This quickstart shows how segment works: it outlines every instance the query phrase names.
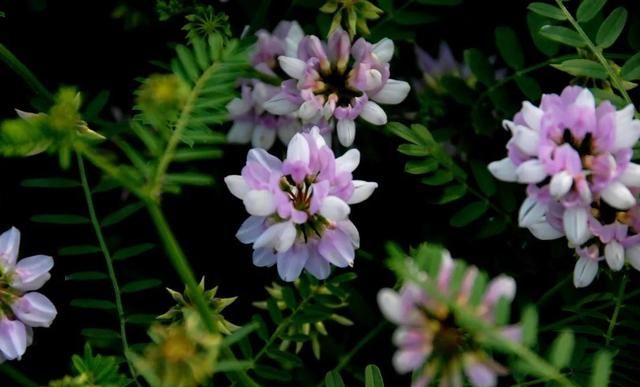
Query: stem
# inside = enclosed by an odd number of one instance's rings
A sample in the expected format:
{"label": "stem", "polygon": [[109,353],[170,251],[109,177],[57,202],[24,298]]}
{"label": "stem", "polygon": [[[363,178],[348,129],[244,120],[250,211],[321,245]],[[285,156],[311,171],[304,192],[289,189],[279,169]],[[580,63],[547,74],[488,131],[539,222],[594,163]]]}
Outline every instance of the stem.
{"label": "stem", "polygon": [[588,36],[564,5],[562,0],[554,0],[570,23],[586,44],[590,50],[604,68],[608,74],[610,79],[614,85],[619,91],[627,103],[627,104],[634,105],[631,100],[620,79],[602,53],[602,51],[596,47]]}
{"label": "stem", "polygon": [[624,298],[624,293],[626,285],[628,281],[628,278],[625,272],[619,286],[618,293],[616,298],[616,302],[612,316],[609,321],[609,325],[606,333],[605,340],[605,346],[608,347],[613,339],[613,332],[615,327],[617,323],[618,317]]}
{"label": "stem", "polygon": [[370,34],[373,34],[375,30],[376,30],[381,26],[385,24],[393,19],[395,13],[402,10],[406,8],[414,2],[416,0],[408,0],[401,6],[396,9],[395,9],[388,13],[386,17],[373,27]]}
{"label": "stem", "polygon": [[82,156],[76,152],[79,170],[83,189],[91,221],[103,255],[105,260],[114,293],[115,302],[117,311],[120,329],[120,333],[124,355],[127,363],[128,368],[136,384],[140,386],[137,380],[137,374],[128,356],[129,350],[128,342],[126,332],[126,323],[124,310],[122,302],[120,290],[109,249],[105,241],[99,221],[94,206],[92,196],[87,177]]}
{"label": "stem", "polygon": [[33,381],[26,375],[9,364],[5,363],[6,364],[0,364],[0,373],[2,373],[18,385],[25,387],[38,387],[39,385]]}
{"label": "stem", "polygon": [[23,79],[28,86],[39,95],[44,96],[48,101],[53,101],[53,96],[47,89],[35,76],[11,51],[2,44],[0,44],[0,59],[12,70]]}

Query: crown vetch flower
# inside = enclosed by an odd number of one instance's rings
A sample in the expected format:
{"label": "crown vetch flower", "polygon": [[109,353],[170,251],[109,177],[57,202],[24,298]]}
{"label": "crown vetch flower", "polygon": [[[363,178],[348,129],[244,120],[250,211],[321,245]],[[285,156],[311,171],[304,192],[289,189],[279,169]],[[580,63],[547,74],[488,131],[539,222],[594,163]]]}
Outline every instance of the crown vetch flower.
{"label": "crown vetch flower", "polygon": [[246,164],[241,175],[226,176],[225,181],[232,194],[243,200],[247,212],[251,215],[241,226],[236,235],[242,243],[253,244],[253,261],[256,266],[271,266],[276,264],[281,278],[286,281],[292,281],[298,278],[303,268],[319,279],[327,278],[330,272],[330,265],[345,267],[353,264],[355,248],[359,247],[359,233],[348,217],[350,210],[349,205],[365,201],[378,185],[374,183],[352,179],[352,173],[359,164],[360,151],[353,149],[336,159],[316,127],[308,133],[297,133],[288,144],[286,160],[282,161],[261,149],[253,149],[249,151]]}
{"label": "crown vetch flower", "polygon": [[16,228],[12,228],[0,235],[0,362],[7,360],[20,359],[33,339],[33,327],[49,327],[57,313],[56,309],[49,299],[40,293],[33,291],[40,288],[50,277],[49,272],[53,266],[53,260],[50,256],[38,255],[25,258],[17,261],[20,239],[20,233]]}
{"label": "crown vetch flower", "polygon": [[271,76],[276,76],[282,73],[277,60],[279,55],[295,56],[300,42],[304,38],[304,33],[297,21],[290,21],[282,20],[271,33],[263,29],[255,32],[258,39],[255,47],[251,55],[250,62],[255,69]]}
{"label": "crown vetch flower", "polygon": [[[465,330],[456,323],[455,318],[447,306],[439,302],[437,298],[415,283],[406,283],[398,292],[388,288],[380,290],[378,294],[378,304],[385,317],[399,326],[392,337],[398,349],[393,358],[393,366],[400,373],[415,372],[412,387],[425,387],[438,377],[441,385],[450,386],[462,385],[462,371],[473,386],[496,386],[497,376],[506,374],[506,369],[491,358],[475,340],[472,333]],[[453,300],[458,304],[473,308],[478,316],[491,324],[495,324],[495,315],[498,302],[502,297],[511,302],[515,294],[516,284],[512,278],[504,275],[498,276],[489,283],[479,305],[475,306],[468,305],[471,293],[478,271],[476,267],[470,267],[466,270],[459,290],[454,294],[451,288],[451,280],[453,275],[454,263],[448,252],[444,252],[438,275],[432,280],[440,293]],[[510,340],[520,341],[521,331],[519,325],[510,325],[501,327],[501,333]]]}
{"label": "crown vetch flower", "polygon": [[553,239],[566,236],[579,258],[574,271],[574,283],[577,288],[589,285],[597,274],[599,261],[605,260],[611,269],[616,271],[622,269],[626,256],[630,263],[637,258],[635,246],[640,243],[637,199],[640,186],[640,165],[631,162],[632,148],[640,137],[640,121],[634,119],[634,109],[632,104],[619,111],[607,100],[597,105],[590,90],[575,86],[568,86],[559,94],[544,94],[539,108],[526,101],[512,121],[504,120],[504,127],[511,131],[512,136],[507,145],[508,157],[489,164],[489,170],[497,179],[527,184],[527,198],[520,209],[519,225],[530,229],[535,236],[541,239]]}
{"label": "crown vetch flower", "polygon": [[339,141],[346,146],[351,146],[355,137],[355,120],[358,116],[375,125],[383,125],[388,121],[384,111],[378,104],[398,104],[407,97],[410,87],[407,82],[390,79],[389,62],[393,54],[394,46],[392,41],[386,38],[373,45],[361,38],[352,45],[348,34],[339,27],[331,35],[326,45],[317,36],[305,36],[299,44],[296,56],[285,55],[278,57],[280,68],[293,79],[282,83],[282,91],[265,104],[266,110],[274,114],[288,114],[296,112],[299,118],[304,122],[312,122],[322,117],[336,121]]}

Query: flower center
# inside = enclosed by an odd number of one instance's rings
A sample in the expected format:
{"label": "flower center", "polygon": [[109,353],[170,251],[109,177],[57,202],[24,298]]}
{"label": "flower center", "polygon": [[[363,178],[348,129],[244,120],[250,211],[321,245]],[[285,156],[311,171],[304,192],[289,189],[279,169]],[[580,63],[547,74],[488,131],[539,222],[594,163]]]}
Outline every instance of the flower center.
{"label": "flower center", "polygon": [[434,352],[446,358],[451,358],[462,352],[465,342],[465,338],[462,332],[454,325],[450,325],[448,321],[441,321],[439,330],[435,333],[433,341]]}
{"label": "flower center", "polygon": [[322,235],[322,233],[331,223],[318,213],[311,213],[311,201],[313,197],[313,185],[318,176],[306,176],[302,182],[297,184],[290,174],[282,177],[280,181],[280,187],[282,191],[286,193],[294,209],[305,213],[307,217],[306,221],[300,224],[296,224],[296,229],[301,233],[306,243],[309,237],[317,236],[319,239]]}
{"label": "flower center", "polygon": [[314,90],[314,95],[322,95],[328,98],[333,94],[337,97],[337,106],[345,107],[350,105],[353,99],[354,98],[362,96],[362,92],[353,88],[349,84],[349,79],[348,72],[341,72],[334,68],[326,74],[321,72],[321,79]]}

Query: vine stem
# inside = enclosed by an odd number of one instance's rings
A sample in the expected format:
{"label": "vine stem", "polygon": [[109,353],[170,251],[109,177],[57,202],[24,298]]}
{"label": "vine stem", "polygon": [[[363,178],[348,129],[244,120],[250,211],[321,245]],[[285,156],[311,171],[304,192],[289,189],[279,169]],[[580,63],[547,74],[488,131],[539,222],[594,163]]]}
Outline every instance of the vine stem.
{"label": "vine stem", "polygon": [[0,364],[0,373],[4,374],[14,382],[18,385],[24,387],[38,387],[39,385],[32,380],[27,376],[9,364],[5,363],[6,364]]}
{"label": "vine stem", "polygon": [[623,277],[619,287],[615,305],[611,319],[609,321],[609,325],[606,333],[605,340],[605,346],[608,347],[613,339],[613,333],[614,329],[617,324],[619,313],[623,303],[624,297],[624,293],[628,279],[626,272]]}
{"label": "vine stem", "polygon": [[612,68],[600,49],[597,48],[585,32],[565,6],[561,0],[555,0],[556,3],[570,23],[586,44],[589,49],[604,68],[605,69],[614,85],[619,91],[627,103],[628,104],[633,105],[629,95],[622,84],[621,80]]}
{"label": "vine stem", "polygon": [[122,302],[121,294],[110,251],[105,241],[101,226],[97,216],[93,202],[92,194],[90,189],[82,156],[76,152],[77,159],[81,182],[85,197],[91,222],[105,260],[109,276],[113,290],[117,313],[119,322],[120,334],[123,350],[129,371],[137,385],[140,386],[135,369],[128,356],[129,348],[126,331],[126,323],[124,310]]}

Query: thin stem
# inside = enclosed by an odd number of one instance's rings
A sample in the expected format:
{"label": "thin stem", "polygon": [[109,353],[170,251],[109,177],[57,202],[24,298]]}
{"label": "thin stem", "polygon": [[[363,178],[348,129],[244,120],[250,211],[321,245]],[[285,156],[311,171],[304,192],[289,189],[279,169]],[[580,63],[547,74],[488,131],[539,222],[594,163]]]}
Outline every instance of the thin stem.
{"label": "thin stem", "polygon": [[374,26],[371,30],[371,34],[381,26],[392,20],[394,18],[394,14],[406,8],[414,2],[416,0],[408,0],[401,6],[396,9],[393,9],[392,11],[388,13],[386,17]]}
{"label": "thin stem", "polygon": [[543,294],[540,298],[535,304],[539,307],[538,308],[545,303],[554,295],[560,290],[569,282],[570,282],[573,276],[573,274],[569,274],[571,275],[568,275],[554,286]]}
{"label": "thin stem", "polygon": [[91,221],[103,255],[104,257],[114,294],[119,323],[121,340],[124,353],[128,368],[136,384],[140,386],[137,380],[137,374],[128,356],[129,349],[126,331],[126,323],[124,310],[122,302],[120,288],[117,279],[109,249],[105,241],[100,223],[97,216],[93,202],[92,195],[89,185],[82,156],[76,152],[81,181]]}
{"label": "thin stem", "polygon": [[24,387],[38,387],[39,385],[33,381],[27,376],[23,373],[12,366],[12,365],[6,363],[4,364],[0,364],[0,373],[2,373],[18,385]]}
{"label": "thin stem", "polygon": [[625,272],[619,286],[618,293],[616,298],[616,302],[612,316],[609,321],[609,325],[606,333],[605,340],[605,346],[608,347],[613,339],[613,333],[614,329],[617,324],[619,313],[623,303],[624,297],[624,293],[628,279],[628,278]]}
{"label": "thin stem", "polygon": [[570,23],[586,44],[589,49],[604,68],[608,74],[610,79],[614,85],[619,91],[627,103],[627,104],[634,105],[623,85],[622,82],[600,50],[594,44],[572,15],[564,5],[562,0],[555,0],[556,3]]}
{"label": "thin stem", "polygon": [[47,89],[25,65],[7,48],[2,44],[0,44],[0,59],[11,69],[22,78],[29,87],[38,94],[44,97],[49,101],[53,101],[53,96]]}

